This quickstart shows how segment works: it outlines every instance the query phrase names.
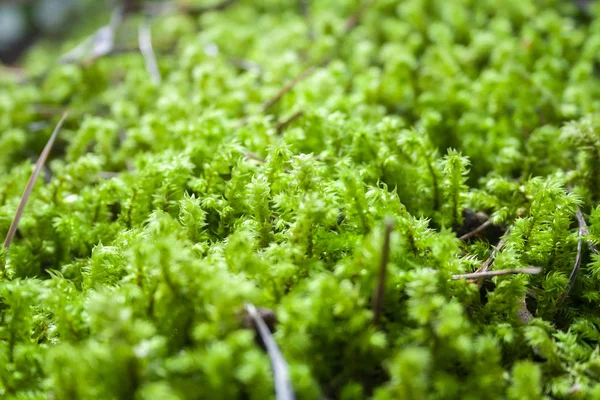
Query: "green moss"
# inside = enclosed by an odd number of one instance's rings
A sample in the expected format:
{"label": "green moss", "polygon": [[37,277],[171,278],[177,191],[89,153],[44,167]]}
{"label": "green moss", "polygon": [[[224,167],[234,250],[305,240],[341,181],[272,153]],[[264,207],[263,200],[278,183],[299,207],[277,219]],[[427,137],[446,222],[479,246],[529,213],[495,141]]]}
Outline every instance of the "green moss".
{"label": "green moss", "polygon": [[[294,390],[298,399],[495,399],[600,398],[600,257],[592,246],[600,242],[600,8],[593,3],[583,12],[570,1],[496,0],[381,0],[368,3],[353,29],[344,28],[361,3],[355,0],[310,2],[310,13],[304,16],[295,0],[250,0],[197,16],[178,14],[155,18],[151,30],[163,84],[154,85],[138,52],[123,52],[80,64],[41,65],[81,41],[77,36],[59,50],[35,49],[26,61],[26,72],[48,70],[21,83],[2,70],[0,91],[0,237],[7,232],[36,159],[64,108],[72,111],[46,165],[50,168],[35,186],[12,246],[0,254],[0,397],[19,399],[273,399],[274,385],[268,357],[243,323],[245,302],[272,309],[277,317],[274,336],[288,363]],[[394,221],[381,322],[375,326],[371,307],[383,251],[385,217]],[[493,270],[540,266],[542,274],[497,276],[478,285],[452,276],[477,270],[494,253]],[[127,33],[140,21],[134,15],[117,38],[117,47],[136,46]],[[310,67],[316,67],[270,107],[265,107],[284,86]],[[581,239],[581,271],[565,296]],[[468,240],[458,239],[483,223],[488,214],[492,226]],[[578,209],[589,224],[579,237]]]}

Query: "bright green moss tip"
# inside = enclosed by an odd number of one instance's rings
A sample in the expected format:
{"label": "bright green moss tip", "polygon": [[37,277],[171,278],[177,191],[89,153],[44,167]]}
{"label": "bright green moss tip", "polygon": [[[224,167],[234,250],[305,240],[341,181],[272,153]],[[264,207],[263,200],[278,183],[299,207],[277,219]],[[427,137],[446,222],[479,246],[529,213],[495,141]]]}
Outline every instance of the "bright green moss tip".
{"label": "bright green moss tip", "polygon": [[[297,399],[600,399],[600,164],[600,8],[592,2],[548,0],[414,0],[336,1],[245,0],[205,13],[176,13],[153,18],[151,30],[161,81],[159,85],[136,46],[139,15],[128,16],[115,39],[116,53],[70,63],[54,61],[84,39],[77,34],[59,47],[40,43],[24,61],[24,79],[0,69],[0,239],[7,233],[36,160],[65,108],[71,112],[29,200],[11,247],[0,251],[0,397],[8,399],[274,399],[273,369],[243,309],[249,303],[273,312],[273,335],[288,365],[291,383]],[[539,275],[513,274],[474,282],[454,277],[483,268],[493,271],[541,266]],[[372,306],[382,268],[386,277],[377,324]],[[385,220],[391,217],[394,227],[386,247]]]}

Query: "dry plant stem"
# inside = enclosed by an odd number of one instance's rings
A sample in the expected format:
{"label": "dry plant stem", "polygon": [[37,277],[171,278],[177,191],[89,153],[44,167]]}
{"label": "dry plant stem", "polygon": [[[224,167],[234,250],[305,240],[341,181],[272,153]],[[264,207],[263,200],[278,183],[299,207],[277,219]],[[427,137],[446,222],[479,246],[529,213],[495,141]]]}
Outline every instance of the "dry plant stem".
{"label": "dry plant stem", "polygon": [[[261,112],[265,112],[278,102],[280,101],[282,97],[293,89],[297,84],[311,75],[318,69],[316,68],[324,67],[330,63],[334,56],[327,56],[320,62],[315,65],[309,67],[304,70],[276,93],[274,96],[261,105]],[[343,31],[344,32],[344,36],[351,32],[358,24],[367,7],[373,2],[368,0],[363,2],[356,12],[346,21]],[[245,125],[248,120],[248,116],[244,116],[239,122],[236,127],[238,128]]]}
{"label": "dry plant stem", "polygon": [[179,12],[186,13],[193,16],[197,16],[212,11],[223,11],[238,2],[238,0],[226,0],[216,4],[204,7],[198,7],[191,5],[179,5],[177,1],[173,1],[160,4],[153,4],[153,2],[146,2],[150,3],[144,7],[144,11],[148,14],[154,16],[171,14]]}
{"label": "dry plant stem", "polygon": [[465,241],[475,236],[486,229],[490,226],[492,225],[492,224],[491,220],[487,220],[479,226],[473,230],[459,237],[460,241]]}
{"label": "dry plant stem", "polygon": [[277,123],[276,128],[278,134],[280,134],[294,121],[299,118],[304,114],[304,110],[299,110],[286,119],[282,121]]}
{"label": "dry plant stem", "polygon": [[152,79],[155,85],[160,85],[162,80],[152,45],[151,37],[150,22],[146,19],[139,24],[139,48],[145,62],[146,68]]}
{"label": "dry plant stem", "polygon": [[528,267],[530,268],[510,269],[500,270],[462,274],[453,275],[452,278],[454,280],[477,279],[484,278],[489,278],[497,276],[509,275],[516,274],[536,274],[541,273],[542,269],[538,267]]}
{"label": "dry plant stem", "polygon": [[68,112],[65,112],[57,125],[43,150],[37,162],[34,170],[28,181],[20,202],[16,213],[13,219],[4,242],[4,248],[8,249],[10,246],[16,233],[20,220],[33,188],[39,175],[42,170],[58,134],[64,122],[68,115]]}
{"label": "dry plant stem", "polygon": [[275,392],[277,400],[293,400],[295,397],[290,380],[287,362],[285,360],[267,325],[254,305],[246,304],[246,310],[253,323],[257,332],[265,346],[268,355],[270,359],[274,377],[275,388]]}
{"label": "dry plant stem", "polygon": [[310,67],[306,69],[299,75],[287,84],[273,97],[264,103],[261,107],[261,111],[265,112],[280,100],[284,95],[290,91],[300,82],[306,78],[311,75],[316,71],[316,67]]}
{"label": "dry plant stem", "polygon": [[366,10],[373,2],[373,0],[366,0],[361,3],[357,10],[346,22],[344,29],[344,34],[350,33],[358,24],[363,15]]}
{"label": "dry plant stem", "polygon": [[[490,267],[494,261],[498,253],[502,250],[506,243],[506,238],[510,231],[510,227],[498,243],[498,244],[491,252],[490,256],[482,265],[476,272],[479,273],[483,272],[487,272]],[[483,282],[483,279],[478,279],[477,284],[480,288]]]}
{"label": "dry plant stem", "polygon": [[[579,227],[578,232],[578,239],[576,256],[571,274],[570,273],[569,279],[564,292],[560,299],[558,301],[556,305],[557,308],[565,301],[569,294],[577,278],[580,269],[582,256],[582,251],[584,236],[587,236],[589,233],[586,222],[580,208],[577,208],[576,216],[578,223]],[[588,242],[591,251],[595,251],[594,245]]]}
{"label": "dry plant stem", "polygon": [[386,278],[387,272],[387,266],[389,262],[390,244],[391,234],[394,227],[394,223],[393,219],[389,218],[385,220],[385,234],[379,270],[379,274],[377,284],[373,298],[372,309],[374,316],[374,324],[379,326],[382,312]]}
{"label": "dry plant stem", "polygon": [[247,152],[246,154],[246,158],[255,160],[262,164],[263,163],[267,162],[266,161],[264,158],[257,154],[253,152]]}

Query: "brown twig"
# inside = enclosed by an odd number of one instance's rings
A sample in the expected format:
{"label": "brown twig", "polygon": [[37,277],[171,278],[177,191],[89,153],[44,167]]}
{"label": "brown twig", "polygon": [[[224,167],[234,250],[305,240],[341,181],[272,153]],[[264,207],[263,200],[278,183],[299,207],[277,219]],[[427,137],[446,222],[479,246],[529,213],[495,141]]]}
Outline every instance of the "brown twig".
{"label": "brown twig", "polygon": [[276,130],[278,134],[280,134],[294,121],[299,118],[304,114],[304,110],[299,110],[286,119],[277,123],[276,126]]}
{"label": "brown twig", "polygon": [[34,170],[28,181],[15,215],[13,219],[4,242],[4,248],[8,249],[10,246],[16,233],[22,215],[31,193],[39,175],[42,170],[58,134],[64,122],[68,115],[68,111],[65,112],[55,128],[53,132],[36,163],[35,169]]}
{"label": "brown twig", "polygon": [[394,228],[394,221],[391,217],[387,217],[385,223],[385,233],[379,269],[379,272],[377,284],[373,298],[372,309],[374,316],[374,324],[379,325],[381,317],[383,305],[383,301],[385,289],[385,284],[387,272],[387,266],[389,262],[390,246],[391,234]]}
{"label": "brown twig", "polygon": [[491,220],[488,220],[483,223],[473,230],[459,237],[460,241],[465,241],[475,236],[485,230],[492,225],[492,224]]}
{"label": "brown twig", "polygon": [[139,48],[145,62],[146,68],[152,79],[155,85],[160,85],[161,81],[162,81],[155,54],[152,45],[150,22],[147,20],[143,20],[139,26]]}
{"label": "brown twig", "polygon": [[509,275],[514,274],[537,274],[541,272],[543,268],[537,267],[528,267],[530,268],[510,269],[500,270],[462,274],[453,275],[452,278],[454,280],[482,279],[489,278],[497,276]]}
{"label": "brown twig", "polygon": [[267,325],[254,305],[247,303],[246,308],[248,315],[252,321],[255,329],[262,341],[264,345],[271,362],[271,366],[273,371],[275,386],[275,392],[277,400],[294,400],[295,397],[290,380],[287,363],[284,358]]}

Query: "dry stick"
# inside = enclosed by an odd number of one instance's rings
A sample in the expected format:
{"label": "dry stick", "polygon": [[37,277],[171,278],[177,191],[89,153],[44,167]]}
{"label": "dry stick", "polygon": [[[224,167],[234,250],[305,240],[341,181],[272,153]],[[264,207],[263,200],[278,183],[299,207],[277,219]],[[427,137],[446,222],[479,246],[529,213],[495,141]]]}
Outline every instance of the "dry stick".
{"label": "dry stick", "polygon": [[16,233],[20,220],[33,188],[42,169],[46,161],[57,136],[64,122],[68,115],[68,111],[63,114],[63,115],[53,132],[36,163],[35,169],[34,170],[28,181],[20,202],[16,213],[11,224],[4,242],[4,248],[8,250]]}
{"label": "dry stick", "polygon": [[389,261],[390,245],[391,234],[394,227],[394,220],[391,218],[387,218],[385,222],[385,235],[380,264],[378,281],[373,299],[372,308],[374,316],[374,324],[379,325],[382,312],[385,287],[385,283],[387,272],[387,266]]}
{"label": "dry stick", "polygon": [[515,274],[537,274],[541,272],[543,268],[537,267],[528,267],[530,268],[510,269],[500,270],[462,274],[453,275],[451,279],[456,280],[471,279],[488,278],[498,276],[508,275]]}
{"label": "dry stick", "polygon": [[490,226],[492,225],[492,224],[491,220],[487,220],[475,229],[459,237],[460,241],[465,241],[475,236],[486,229]]}
{"label": "dry stick", "polygon": [[282,121],[277,123],[276,128],[277,133],[280,134],[294,121],[299,118],[304,114],[304,110],[299,110],[286,119]]}
{"label": "dry stick", "polygon": [[139,24],[139,35],[138,39],[139,43],[139,48],[145,62],[146,68],[152,79],[155,85],[160,85],[162,80],[152,45],[151,36],[150,23],[147,19]]}
{"label": "dry stick", "polygon": [[259,313],[255,306],[251,304],[246,304],[246,310],[249,316],[254,323],[255,328],[265,347],[268,355],[270,359],[274,377],[275,387],[275,392],[277,400],[293,400],[295,397],[290,380],[287,364],[267,325]]}

